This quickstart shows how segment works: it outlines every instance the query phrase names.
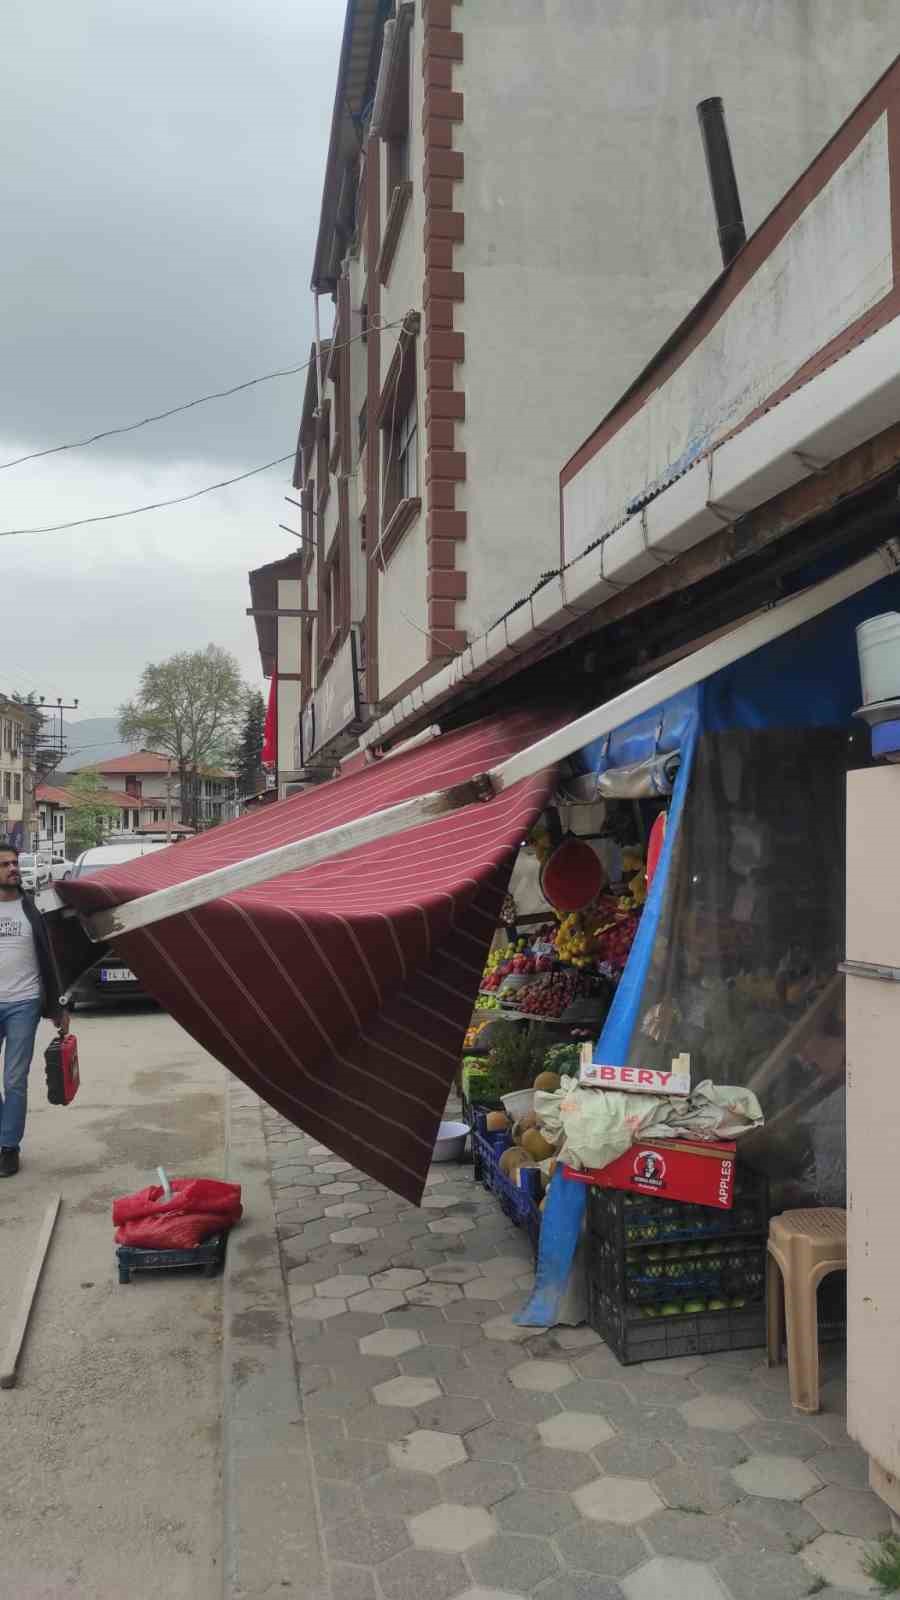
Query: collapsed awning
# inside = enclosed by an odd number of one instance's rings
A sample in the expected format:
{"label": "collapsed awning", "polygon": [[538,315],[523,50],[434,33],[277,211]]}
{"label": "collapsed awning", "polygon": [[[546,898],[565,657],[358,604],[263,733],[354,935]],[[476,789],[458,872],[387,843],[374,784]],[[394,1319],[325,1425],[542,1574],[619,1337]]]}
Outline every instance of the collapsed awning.
{"label": "collapsed awning", "polygon": [[[553,766],[522,780],[485,804],[472,796],[459,810],[438,809],[435,820],[299,871],[289,872],[117,937],[116,952],[187,1031],[271,1105],[344,1158],[410,1199],[418,1200],[519,844],[548,797]],[[177,906],[178,886],[359,819],[449,788],[461,801],[460,786],[519,752],[559,722],[545,713],[523,712],[476,724],[155,854],[58,885],[61,900],[86,916],[166,891]]]}
{"label": "collapsed awning", "polygon": [[545,802],[559,762],[681,692],[793,630],[899,569],[900,557],[892,542],[844,570],[792,596],[568,724],[548,713],[524,712],[479,723],[136,862],[58,884],[59,899],[79,911],[93,939],[108,940],[186,1029],[281,1113],[399,1193],[419,1199],[441,1115],[518,845]]}

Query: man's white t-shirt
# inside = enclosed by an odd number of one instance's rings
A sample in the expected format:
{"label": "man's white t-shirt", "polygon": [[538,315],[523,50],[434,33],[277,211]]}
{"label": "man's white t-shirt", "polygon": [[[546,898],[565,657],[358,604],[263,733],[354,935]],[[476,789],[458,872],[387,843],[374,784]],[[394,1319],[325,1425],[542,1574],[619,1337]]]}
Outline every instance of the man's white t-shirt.
{"label": "man's white t-shirt", "polygon": [[41,995],[40,971],[32,928],[20,900],[0,901],[0,1005],[38,999]]}

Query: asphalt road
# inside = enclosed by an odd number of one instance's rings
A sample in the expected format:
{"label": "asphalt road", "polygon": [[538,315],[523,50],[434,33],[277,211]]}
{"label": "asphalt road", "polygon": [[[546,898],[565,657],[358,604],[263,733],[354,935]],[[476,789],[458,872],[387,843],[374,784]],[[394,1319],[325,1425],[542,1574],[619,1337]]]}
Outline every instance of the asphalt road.
{"label": "asphalt road", "polygon": [[0,1183],[0,1351],[4,1348],[48,1199],[57,1190],[64,1198],[15,1388],[0,1392],[0,1593],[11,1600],[206,1600],[221,1595],[221,1281],[192,1274],[145,1274],[118,1286],[110,1208],[113,1197],[152,1183],[159,1162],[173,1175],[222,1175],[225,1073],[164,1014],[136,1005],[103,1013],[78,1011],[72,1022],[81,1048],[82,1088],[72,1107],[54,1108],[46,1100],[42,1052],[53,1031],[42,1025],[31,1076],[31,1105],[20,1176]]}

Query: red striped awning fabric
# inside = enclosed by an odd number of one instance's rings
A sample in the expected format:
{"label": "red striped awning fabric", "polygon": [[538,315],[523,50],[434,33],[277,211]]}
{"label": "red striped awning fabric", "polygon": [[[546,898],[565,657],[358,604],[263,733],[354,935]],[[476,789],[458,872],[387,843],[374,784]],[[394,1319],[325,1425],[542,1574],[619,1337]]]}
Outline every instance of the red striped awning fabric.
{"label": "red striped awning fabric", "polygon": [[[400,1194],[418,1203],[518,846],[547,799],[555,773],[544,772],[495,797],[301,871],[295,871],[119,937],[114,946],[145,986],[189,1033],[280,1113],[347,1160]],[[463,782],[523,749],[560,722],[545,712],[520,711],[473,725],[157,853],[58,885],[60,897],[84,915],[106,909],[413,798]]]}

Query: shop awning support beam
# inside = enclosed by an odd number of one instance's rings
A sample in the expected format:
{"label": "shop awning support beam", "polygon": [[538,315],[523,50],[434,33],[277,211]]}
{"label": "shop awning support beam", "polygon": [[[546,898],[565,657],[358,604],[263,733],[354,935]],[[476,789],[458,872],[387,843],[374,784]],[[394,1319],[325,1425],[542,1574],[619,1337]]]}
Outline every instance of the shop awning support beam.
{"label": "shop awning support beam", "polygon": [[141,897],[109,911],[98,912],[85,919],[86,930],[95,942],[108,940],[198,908],[210,902],[328,860],[361,846],[407,831],[479,801],[485,801],[545,769],[553,767],[592,742],[832,608],[900,567],[900,557],[893,541],[843,572],[772,607],[548,736],[470,782],[405,801],[387,809]]}

